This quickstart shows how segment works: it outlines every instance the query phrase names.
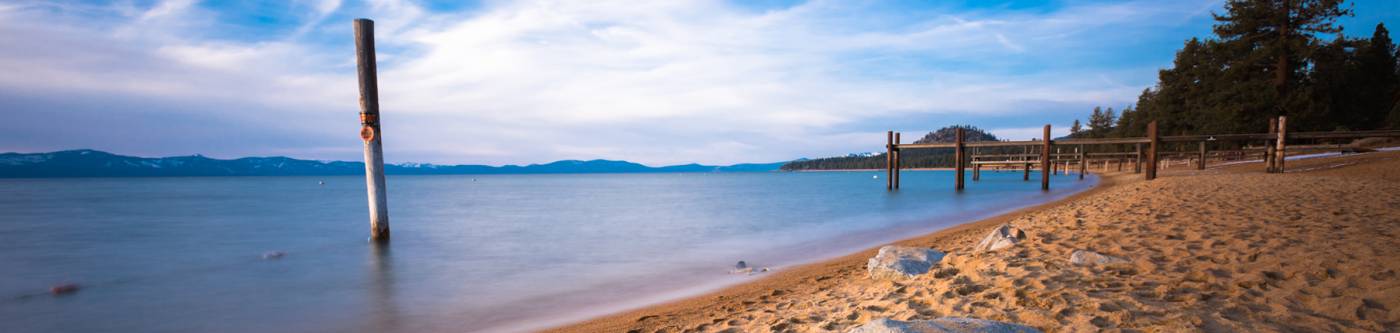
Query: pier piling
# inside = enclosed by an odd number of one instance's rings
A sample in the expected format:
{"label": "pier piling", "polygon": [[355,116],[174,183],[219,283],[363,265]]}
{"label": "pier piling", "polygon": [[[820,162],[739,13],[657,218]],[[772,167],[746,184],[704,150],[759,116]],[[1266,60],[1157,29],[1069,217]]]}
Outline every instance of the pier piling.
{"label": "pier piling", "polygon": [[378,242],[389,241],[390,235],[385,178],[383,171],[382,140],[377,89],[377,69],[375,53],[373,21],[361,18],[353,21],[360,98],[359,102],[361,110],[360,116],[362,127],[360,135],[364,143],[364,153],[368,198],[371,233],[370,240]]}
{"label": "pier piling", "polygon": [[1051,141],[1051,125],[1047,124],[1043,127],[1043,138],[1041,154],[1041,169],[1042,173],[1041,180],[1042,190],[1049,190],[1051,166],[1050,155]]}

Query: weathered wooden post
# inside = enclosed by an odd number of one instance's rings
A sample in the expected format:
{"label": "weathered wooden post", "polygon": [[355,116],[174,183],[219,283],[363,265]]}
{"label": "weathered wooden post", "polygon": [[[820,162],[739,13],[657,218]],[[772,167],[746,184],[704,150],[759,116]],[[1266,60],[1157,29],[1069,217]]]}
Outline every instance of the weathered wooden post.
{"label": "weathered wooden post", "polygon": [[1031,164],[1029,161],[1030,156],[1027,156],[1030,154],[1031,146],[1024,146],[1023,153],[1021,157],[1023,166],[1023,181],[1029,181],[1029,176]]}
{"label": "weathered wooden post", "polygon": [[360,117],[362,125],[360,135],[364,143],[364,153],[371,233],[370,240],[380,242],[389,241],[390,235],[385,178],[383,171],[382,142],[377,91],[377,71],[374,41],[373,21],[361,18],[353,20],[360,97],[359,102],[361,110]]}
{"label": "weathered wooden post", "polygon": [[[1264,157],[1266,169],[1266,173],[1272,173],[1276,171],[1275,154],[1275,146],[1273,140],[1265,140],[1265,148]],[[1269,119],[1268,132],[1269,136],[1273,136],[1277,133],[1278,123],[1276,118]]]}
{"label": "weathered wooden post", "polygon": [[894,170],[894,150],[893,131],[887,131],[887,143],[886,164],[887,178],[886,176],[887,184],[887,190],[893,190],[894,186],[893,178]]}
{"label": "weathered wooden post", "polygon": [[1199,144],[1198,161],[1197,170],[1204,170],[1206,167],[1207,150],[1206,145],[1206,141],[1201,141]]}
{"label": "weathered wooden post", "polygon": [[1145,172],[1145,180],[1155,180],[1158,166],[1157,153],[1159,138],[1158,134],[1157,121],[1154,120],[1148,124],[1147,133],[1149,144],[1146,155],[1147,161],[1147,168]]}
{"label": "weathered wooden post", "polygon": [[1085,147],[1081,145],[1075,149],[1078,151],[1079,165],[1079,175],[1078,179],[1083,180],[1087,171],[1087,157]]}
{"label": "weathered wooden post", "polygon": [[1141,143],[1135,143],[1135,148],[1134,173],[1143,173],[1142,163],[1143,165],[1143,151]]}
{"label": "weathered wooden post", "polygon": [[898,146],[901,142],[901,132],[895,132],[894,142],[895,146],[893,150],[894,155],[893,174],[893,186],[896,190],[900,188],[902,161],[902,152]]}
{"label": "weathered wooden post", "polygon": [[955,182],[955,190],[964,190],[964,165],[965,161],[964,142],[964,129],[960,127],[955,129],[955,171],[956,175]]}
{"label": "weathered wooden post", "polygon": [[1286,150],[1286,116],[1278,116],[1278,130],[1277,147],[1275,151],[1276,172],[1282,173],[1285,172]]}
{"label": "weathered wooden post", "polygon": [[1042,175],[1041,180],[1042,190],[1049,190],[1051,166],[1050,155],[1051,141],[1051,126],[1047,123],[1043,129],[1043,140],[1041,154],[1041,167]]}

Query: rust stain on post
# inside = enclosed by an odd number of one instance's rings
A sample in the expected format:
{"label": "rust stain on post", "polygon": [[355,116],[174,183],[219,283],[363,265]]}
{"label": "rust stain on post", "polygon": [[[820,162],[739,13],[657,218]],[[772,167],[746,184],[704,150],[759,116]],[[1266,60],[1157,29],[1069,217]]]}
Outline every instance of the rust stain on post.
{"label": "rust stain on post", "polygon": [[379,107],[377,91],[377,70],[375,53],[373,21],[366,19],[357,19],[353,22],[360,97],[359,102],[361,110],[360,118],[362,126],[360,134],[364,144],[364,153],[371,233],[370,237],[372,241],[383,242],[389,240],[390,236],[389,220],[387,210],[387,196],[383,168],[382,145],[382,131],[380,126]]}

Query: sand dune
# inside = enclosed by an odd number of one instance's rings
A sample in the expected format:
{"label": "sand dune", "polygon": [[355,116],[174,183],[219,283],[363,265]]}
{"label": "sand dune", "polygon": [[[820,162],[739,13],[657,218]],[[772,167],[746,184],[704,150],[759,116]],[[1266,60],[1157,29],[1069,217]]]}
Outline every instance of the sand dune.
{"label": "sand dune", "polygon": [[[1103,186],[1069,199],[901,242],[905,245],[932,247],[951,254],[930,274],[904,281],[871,280],[863,266],[875,249],[842,258],[779,272],[766,279],[701,297],[625,313],[566,327],[562,331],[671,332],[840,332],[877,318],[905,320],[958,316],[1021,323],[1052,332],[1111,331],[1310,331],[1380,332],[1400,329],[1400,152],[1385,152],[1288,162],[1289,174],[1263,174],[1258,163],[1204,170],[1171,170],[1155,181],[1145,182],[1133,174],[1106,174]],[[1028,238],[1018,246],[994,252],[974,253],[970,250],[991,228],[1007,222],[1026,231]],[[1100,266],[1075,266],[1068,260],[1074,250],[1089,250],[1129,259],[1129,263]]]}

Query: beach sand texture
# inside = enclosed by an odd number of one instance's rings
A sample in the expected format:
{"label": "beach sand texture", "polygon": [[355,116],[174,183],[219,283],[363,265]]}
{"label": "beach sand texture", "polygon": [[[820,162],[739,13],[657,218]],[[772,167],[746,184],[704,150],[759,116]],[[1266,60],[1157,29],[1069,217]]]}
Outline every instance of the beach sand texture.
{"label": "beach sand texture", "polygon": [[[1156,181],[1144,182],[1138,174],[1107,174],[1102,186],[1064,200],[904,241],[899,245],[926,246],[950,253],[930,274],[903,281],[873,280],[867,275],[864,265],[875,249],[828,261],[784,270],[764,279],[695,298],[627,312],[557,329],[563,331],[651,332],[841,332],[878,318],[905,320],[957,316],[1021,323],[1050,332],[1116,331],[1170,332],[1309,331],[1379,332],[1400,330],[1400,152],[1382,152],[1339,157],[1288,161],[1288,174],[1264,174],[1259,162],[1204,170],[1168,170]],[[993,252],[970,252],[985,234],[1004,222],[1023,229],[1029,237],[1015,247]],[[1068,260],[1074,250],[1089,250],[1130,259],[1128,264],[1076,266]]]}

